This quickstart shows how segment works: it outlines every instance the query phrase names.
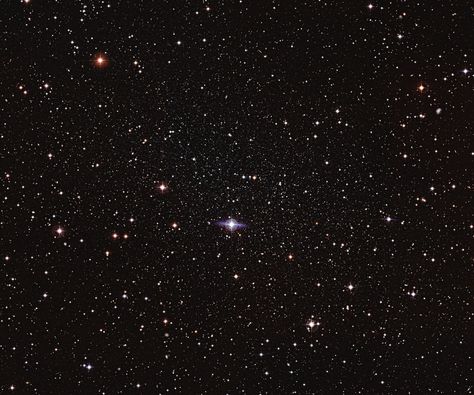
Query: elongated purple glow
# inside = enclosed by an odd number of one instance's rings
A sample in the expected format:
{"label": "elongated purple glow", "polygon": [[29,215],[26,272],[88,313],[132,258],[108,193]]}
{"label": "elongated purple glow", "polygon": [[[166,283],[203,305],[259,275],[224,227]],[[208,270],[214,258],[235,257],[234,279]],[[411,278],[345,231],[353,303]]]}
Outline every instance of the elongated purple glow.
{"label": "elongated purple glow", "polygon": [[231,232],[241,229],[245,228],[247,226],[243,223],[239,222],[232,218],[228,218],[230,219],[218,221],[217,224],[218,226],[222,227]]}

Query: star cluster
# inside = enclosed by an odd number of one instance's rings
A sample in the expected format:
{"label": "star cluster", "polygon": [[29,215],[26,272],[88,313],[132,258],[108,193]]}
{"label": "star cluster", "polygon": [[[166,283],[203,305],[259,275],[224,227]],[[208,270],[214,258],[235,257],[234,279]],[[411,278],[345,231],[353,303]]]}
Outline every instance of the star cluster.
{"label": "star cluster", "polygon": [[0,392],[43,394],[320,394],[471,393],[473,386],[472,315],[474,111],[474,20],[472,3],[468,1],[266,1],[73,1],[11,0],[2,6],[0,102],[2,177],[1,219],[2,289],[0,317]]}

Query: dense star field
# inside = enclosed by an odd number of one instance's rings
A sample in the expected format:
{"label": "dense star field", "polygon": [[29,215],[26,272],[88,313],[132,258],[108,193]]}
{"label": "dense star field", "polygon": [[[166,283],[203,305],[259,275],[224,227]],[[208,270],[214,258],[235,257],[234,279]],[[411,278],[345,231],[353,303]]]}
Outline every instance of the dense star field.
{"label": "dense star field", "polygon": [[469,394],[473,392],[473,316],[474,4],[469,0],[422,1],[286,1],[4,0],[1,5],[0,85],[1,221],[0,393],[33,394]]}

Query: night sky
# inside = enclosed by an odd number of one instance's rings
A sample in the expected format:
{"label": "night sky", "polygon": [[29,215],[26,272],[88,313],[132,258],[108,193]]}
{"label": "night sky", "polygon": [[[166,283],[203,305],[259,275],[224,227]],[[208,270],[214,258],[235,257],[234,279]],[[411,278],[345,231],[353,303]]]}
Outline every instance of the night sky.
{"label": "night sky", "polygon": [[0,9],[0,124],[1,190],[0,393],[32,394],[471,394],[474,386],[473,355],[474,138],[474,2],[466,0],[421,1],[302,1],[3,0]]}

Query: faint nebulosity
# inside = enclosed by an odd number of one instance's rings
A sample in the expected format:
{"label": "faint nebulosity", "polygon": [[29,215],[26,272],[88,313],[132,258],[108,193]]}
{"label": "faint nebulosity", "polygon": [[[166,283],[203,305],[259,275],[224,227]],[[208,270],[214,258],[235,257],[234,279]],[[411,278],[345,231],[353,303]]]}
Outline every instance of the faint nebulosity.
{"label": "faint nebulosity", "polygon": [[1,5],[0,140],[2,189],[0,231],[2,275],[0,322],[0,393],[29,394],[470,394],[473,390],[473,360],[474,132],[474,4],[467,0],[310,1],[50,0],[4,0]]}

